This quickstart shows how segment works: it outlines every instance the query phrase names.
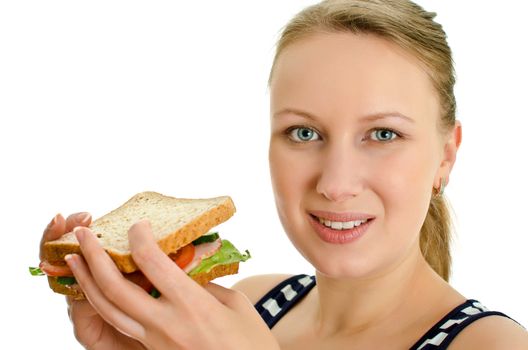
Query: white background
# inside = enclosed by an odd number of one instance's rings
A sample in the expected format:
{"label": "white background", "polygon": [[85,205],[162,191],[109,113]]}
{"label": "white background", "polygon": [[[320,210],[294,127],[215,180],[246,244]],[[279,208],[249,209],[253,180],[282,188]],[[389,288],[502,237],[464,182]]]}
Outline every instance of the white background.
{"label": "white background", "polygon": [[[38,244],[43,229],[55,214],[89,211],[97,218],[138,192],[149,189],[180,197],[232,196],[239,211],[219,229],[241,249],[249,249],[254,257],[242,265],[239,275],[216,280],[227,287],[241,278],[260,273],[313,273],[311,266],[298,254],[284,234],[277,217],[270,185],[267,158],[269,96],[266,84],[274,47],[279,30],[295,12],[316,1],[171,1],[144,2],[128,1],[3,1],[0,6],[0,188],[3,243],[0,258],[4,276],[1,291],[2,340],[20,348],[77,349],[62,296],[51,293],[44,277],[30,277],[27,267],[38,264]],[[517,0],[472,2],[423,0],[418,3],[438,13],[437,20],[445,26],[454,54],[458,74],[457,97],[464,135],[459,157],[446,193],[457,215],[452,283],[459,291],[528,325],[528,285],[526,281],[528,257],[526,144],[528,126],[526,82],[528,78],[525,18]]]}

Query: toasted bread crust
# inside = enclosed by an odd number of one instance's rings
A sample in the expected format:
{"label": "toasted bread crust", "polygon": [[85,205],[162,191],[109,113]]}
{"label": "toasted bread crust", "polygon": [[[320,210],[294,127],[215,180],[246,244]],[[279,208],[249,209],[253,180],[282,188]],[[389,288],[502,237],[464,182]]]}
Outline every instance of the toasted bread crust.
{"label": "toasted bread crust", "polygon": [[[238,273],[239,263],[237,262],[235,263],[220,265],[216,266],[206,273],[201,273],[190,277],[196,282],[202,286],[204,286],[210,281],[222,276]],[[74,300],[84,300],[86,299],[83,292],[77,284],[71,286],[63,285],[57,282],[57,277],[48,276],[48,282],[50,287],[53,291],[57,293],[62,294],[73,297]]]}
{"label": "toasted bread crust", "polygon": [[[134,196],[121,206],[98,219],[94,221],[90,227],[104,226],[106,222],[111,221],[125,207],[129,206],[140,196],[145,196],[153,198],[161,198],[166,201],[173,201],[185,202],[213,200],[218,201],[217,205],[171,233],[166,235],[158,241],[159,248],[167,254],[174,253],[184,246],[188,244],[212,228],[229,219],[235,212],[235,207],[233,202],[230,197],[220,197],[209,199],[182,199],[165,196],[154,192],[143,192]],[[81,254],[80,248],[78,243],[75,239],[68,241],[60,240],[45,242],[43,249],[43,258],[52,264],[61,265],[65,265],[64,258],[67,254]],[[115,263],[120,271],[124,273],[129,273],[139,270],[134,262],[130,251],[123,252],[114,250],[110,247],[104,247],[106,251]],[[56,288],[62,290],[65,288]]]}
{"label": "toasted bread crust", "polygon": [[236,274],[238,273],[239,266],[239,262],[229,264],[219,265],[213,268],[207,273],[201,273],[190,277],[200,285],[204,286],[210,281],[222,276]]}
{"label": "toasted bread crust", "polygon": [[47,276],[49,285],[52,290],[57,293],[73,297],[74,300],[86,300],[83,292],[80,288],[78,284],[75,284],[71,286],[61,284],[57,282],[58,277]]}

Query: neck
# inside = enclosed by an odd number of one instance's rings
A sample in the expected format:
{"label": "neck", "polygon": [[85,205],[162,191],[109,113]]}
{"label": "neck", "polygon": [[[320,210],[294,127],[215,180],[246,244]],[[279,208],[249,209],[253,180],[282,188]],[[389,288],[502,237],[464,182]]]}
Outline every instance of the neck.
{"label": "neck", "polygon": [[322,336],[341,334],[349,335],[362,333],[368,330],[381,327],[385,324],[394,324],[403,325],[405,321],[405,314],[411,317],[416,308],[431,302],[431,298],[439,298],[450,286],[430,268],[417,247],[412,253],[396,266],[382,274],[375,277],[356,280],[346,279],[336,279],[316,272],[317,290],[313,297],[317,299],[315,313],[317,329],[315,331]]}

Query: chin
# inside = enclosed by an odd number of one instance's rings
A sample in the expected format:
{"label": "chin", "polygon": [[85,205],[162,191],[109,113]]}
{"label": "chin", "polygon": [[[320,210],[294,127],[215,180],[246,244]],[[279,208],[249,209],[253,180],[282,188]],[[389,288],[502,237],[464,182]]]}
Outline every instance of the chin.
{"label": "chin", "polygon": [[301,239],[295,239],[289,235],[290,240],[303,257],[312,265],[317,272],[329,277],[338,279],[348,278],[352,279],[363,278],[370,276],[377,270],[376,267],[379,262],[375,262],[372,258],[365,256],[366,251],[356,252],[344,246],[338,247],[320,241],[316,236],[314,240],[305,236]]}

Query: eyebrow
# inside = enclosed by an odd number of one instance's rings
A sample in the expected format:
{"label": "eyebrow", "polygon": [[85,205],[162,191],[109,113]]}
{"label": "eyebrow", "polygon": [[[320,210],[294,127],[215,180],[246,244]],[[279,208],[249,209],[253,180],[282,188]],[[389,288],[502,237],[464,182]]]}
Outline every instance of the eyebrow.
{"label": "eyebrow", "polygon": [[[360,118],[361,121],[375,121],[380,119],[391,118],[399,118],[415,124],[415,120],[405,115],[398,112],[382,112],[380,113],[374,113]],[[307,112],[301,110],[290,108],[285,108],[274,114],[273,117],[275,118],[285,114],[293,114],[313,120],[317,122],[317,117]]]}

